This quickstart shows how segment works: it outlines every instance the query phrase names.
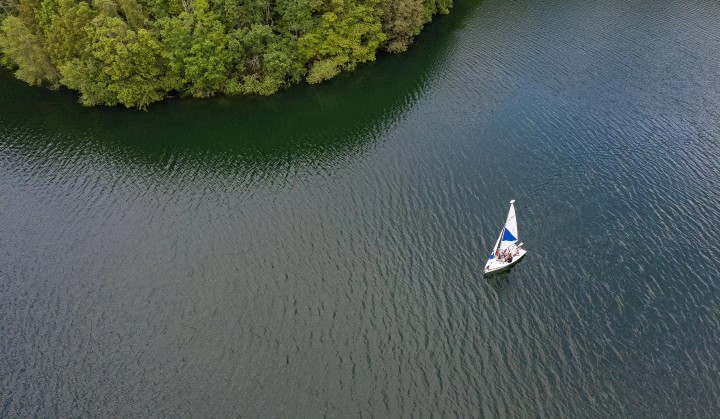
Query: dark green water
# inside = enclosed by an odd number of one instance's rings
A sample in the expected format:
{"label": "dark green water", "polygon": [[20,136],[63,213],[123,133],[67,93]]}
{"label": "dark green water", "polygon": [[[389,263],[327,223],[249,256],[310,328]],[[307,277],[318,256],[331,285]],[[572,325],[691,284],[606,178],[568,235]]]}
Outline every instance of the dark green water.
{"label": "dark green water", "polygon": [[[143,417],[415,417],[528,417],[719,417],[720,406],[720,5],[715,1],[460,1],[450,16],[435,20],[407,54],[391,56],[320,86],[302,86],[270,98],[220,98],[204,101],[176,100],[155,106],[148,112],[79,108],[73,94],[27,87],[3,74],[0,84],[0,417],[32,416]],[[513,197],[517,202],[520,236],[531,253],[513,271],[486,281],[480,273]]]}

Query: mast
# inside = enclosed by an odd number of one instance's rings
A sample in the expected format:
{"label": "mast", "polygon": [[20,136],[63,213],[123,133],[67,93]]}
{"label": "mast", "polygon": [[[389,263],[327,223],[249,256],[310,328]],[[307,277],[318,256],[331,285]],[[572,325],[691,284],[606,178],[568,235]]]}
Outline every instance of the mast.
{"label": "mast", "polygon": [[497,251],[500,245],[504,230],[504,227],[501,231],[499,236],[494,247],[493,248],[490,257],[490,259],[494,259],[495,258],[495,254]]}

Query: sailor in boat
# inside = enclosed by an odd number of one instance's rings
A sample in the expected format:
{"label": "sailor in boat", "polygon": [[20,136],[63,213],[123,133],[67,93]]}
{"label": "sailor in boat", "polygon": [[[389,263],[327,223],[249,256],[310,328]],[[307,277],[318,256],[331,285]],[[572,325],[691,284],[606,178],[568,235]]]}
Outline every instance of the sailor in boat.
{"label": "sailor in boat", "polygon": [[516,245],[512,245],[506,249],[503,250],[500,254],[496,256],[498,259],[507,263],[511,263],[515,259],[513,258],[519,254],[519,247]]}

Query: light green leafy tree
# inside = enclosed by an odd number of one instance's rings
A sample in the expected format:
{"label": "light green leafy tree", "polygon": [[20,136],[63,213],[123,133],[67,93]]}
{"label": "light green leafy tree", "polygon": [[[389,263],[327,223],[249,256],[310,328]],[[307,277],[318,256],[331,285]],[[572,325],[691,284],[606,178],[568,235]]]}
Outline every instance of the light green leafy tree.
{"label": "light green leafy tree", "polygon": [[55,84],[59,79],[58,71],[52,64],[49,56],[43,47],[42,36],[32,32],[30,27],[19,17],[9,16],[2,23],[0,27],[0,47],[4,56],[3,61],[10,66],[16,68],[15,74],[17,78],[26,82],[31,85],[40,85],[44,83]]}
{"label": "light green leafy tree", "polygon": [[377,50],[386,37],[382,30],[380,19],[381,12],[378,7],[378,1],[370,0],[364,3],[354,3],[347,0],[331,0],[321,8],[320,22],[315,29],[299,38],[298,43],[301,56],[308,62],[310,67],[307,78],[308,83],[316,83],[333,77],[345,69],[353,69],[358,63],[373,61]]}
{"label": "light green leafy tree", "polygon": [[[75,58],[81,57],[84,53],[85,47],[89,40],[86,28],[96,16],[96,13],[86,1],[58,0],[54,13],[48,16],[43,25],[43,31],[45,39],[45,49],[53,64],[59,67]],[[51,1],[46,0],[45,4]]]}
{"label": "light green leafy tree", "polygon": [[161,75],[165,72],[160,57],[160,43],[152,32],[143,28],[134,31],[121,17],[109,17],[101,15],[93,20],[92,25],[88,26],[89,36],[91,41],[89,55],[85,60],[75,60],[62,68],[65,83],[81,91],[81,102],[88,104],[104,103],[109,104],[120,103],[128,107],[146,108],[149,104],[162,99],[169,89]]}

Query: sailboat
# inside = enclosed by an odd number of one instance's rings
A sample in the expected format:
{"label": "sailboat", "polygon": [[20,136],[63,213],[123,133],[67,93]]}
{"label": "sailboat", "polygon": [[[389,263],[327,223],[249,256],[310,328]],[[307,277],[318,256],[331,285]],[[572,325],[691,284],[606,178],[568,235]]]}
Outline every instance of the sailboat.
{"label": "sailboat", "polygon": [[516,215],[514,206],[515,200],[511,200],[509,212],[504,226],[501,231],[484,269],[484,275],[487,276],[504,271],[516,264],[524,257],[527,251],[522,248],[523,243],[518,243],[519,240]]}

